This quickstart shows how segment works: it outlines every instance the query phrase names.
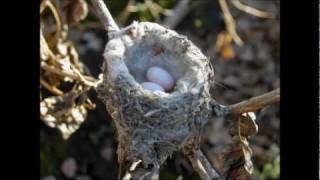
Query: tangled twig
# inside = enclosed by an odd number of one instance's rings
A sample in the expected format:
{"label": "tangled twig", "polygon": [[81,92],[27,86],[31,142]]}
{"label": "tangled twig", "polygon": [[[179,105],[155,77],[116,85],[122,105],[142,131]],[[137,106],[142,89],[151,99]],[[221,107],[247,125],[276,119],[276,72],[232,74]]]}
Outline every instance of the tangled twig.
{"label": "tangled twig", "polygon": [[[236,28],[236,24],[234,19],[232,16],[227,3],[227,0],[219,0],[219,3],[222,10],[224,19],[226,26],[226,28],[228,32],[231,36],[234,41],[237,45],[241,46],[243,45],[243,41],[238,34]],[[247,5],[245,5],[238,0],[230,0],[233,5],[234,6],[238,9],[254,16],[262,18],[273,18],[272,14],[256,9]]]}
{"label": "tangled twig", "polygon": [[[88,91],[93,88],[99,83],[90,73],[83,63],[79,60],[77,52],[71,41],[67,39],[68,27],[72,24],[78,22],[86,16],[86,3],[81,0],[70,3],[69,1],[49,0],[42,0],[40,6],[40,18],[41,22],[40,31],[40,50],[41,70],[40,85],[50,93],[42,98],[41,96],[40,109],[40,119],[44,121],[50,127],[58,128],[62,133],[64,138],[66,139],[79,128],[81,123],[87,118],[87,110],[95,109],[95,105],[91,102],[88,96]],[[51,12],[50,16],[52,16],[54,20],[52,23],[45,10],[46,8]],[[73,86],[71,90],[65,87],[67,83]]]}
{"label": "tangled twig", "polygon": [[96,87],[97,85],[97,81],[91,77],[89,76],[85,76],[83,75],[77,71],[74,72],[78,72],[76,74],[69,72],[58,69],[45,63],[41,63],[41,68],[42,68],[47,71],[53,73],[60,75],[64,77],[68,77],[74,80],[80,81],[87,85],[91,87]]}

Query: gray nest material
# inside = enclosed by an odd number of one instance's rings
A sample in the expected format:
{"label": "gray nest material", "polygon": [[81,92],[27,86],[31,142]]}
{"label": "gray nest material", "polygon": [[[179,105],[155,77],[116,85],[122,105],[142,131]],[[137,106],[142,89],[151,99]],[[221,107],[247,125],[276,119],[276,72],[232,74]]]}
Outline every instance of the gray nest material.
{"label": "gray nest material", "polygon": [[[200,132],[201,128],[208,120],[211,110],[210,104],[211,98],[209,91],[212,79],[214,74],[208,58],[189,40],[184,36],[180,35],[174,31],[154,23],[146,22],[139,23],[135,22],[130,26],[125,28],[113,36],[106,46],[104,54],[105,61],[103,68],[103,82],[98,86],[99,97],[104,101],[107,110],[112,117],[116,126],[119,144],[117,153],[119,162],[122,163],[126,161],[133,162],[139,160],[143,162],[144,167],[156,166],[159,167],[174,151],[181,150],[186,150],[188,146],[194,149],[199,149]],[[174,78],[176,83],[174,88],[170,93],[157,92],[153,92],[143,89],[140,84],[146,80],[145,76],[147,69],[152,66],[160,66],[167,70]]]}

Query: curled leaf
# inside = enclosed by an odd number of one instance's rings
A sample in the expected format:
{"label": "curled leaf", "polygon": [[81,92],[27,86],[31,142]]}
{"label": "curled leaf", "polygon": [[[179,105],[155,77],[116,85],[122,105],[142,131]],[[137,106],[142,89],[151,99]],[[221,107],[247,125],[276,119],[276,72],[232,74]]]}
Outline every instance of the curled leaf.
{"label": "curled leaf", "polygon": [[232,137],[232,143],[228,145],[224,151],[224,160],[225,158],[224,171],[225,179],[230,180],[248,180],[252,179],[251,175],[253,172],[253,165],[251,159],[252,155],[252,151],[249,145],[248,138],[252,135],[258,132],[258,127],[255,121],[255,115],[252,111],[248,113],[244,113],[237,116],[235,121],[232,121],[229,133]]}

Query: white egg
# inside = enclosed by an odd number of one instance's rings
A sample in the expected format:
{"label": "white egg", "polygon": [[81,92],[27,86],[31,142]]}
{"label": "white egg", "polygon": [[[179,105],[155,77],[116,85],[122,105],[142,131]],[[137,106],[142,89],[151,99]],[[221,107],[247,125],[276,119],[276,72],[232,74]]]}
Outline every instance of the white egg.
{"label": "white egg", "polygon": [[149,68],[147,72],[147,79],[152,82],[156,83],[162,86],[166,91],[170,91],[173,88],[174,84],[174,80],[172,76],[164,69],[163,68],[154,66],[154,67]]}
{"label": "white egg", "polygon": [[144,82],[143,84],[142,82],[142,87],[145,89],[149,90],[153,92],[154,91],[160,91],[164,92],[165,90],[158,84],[151,82]]}

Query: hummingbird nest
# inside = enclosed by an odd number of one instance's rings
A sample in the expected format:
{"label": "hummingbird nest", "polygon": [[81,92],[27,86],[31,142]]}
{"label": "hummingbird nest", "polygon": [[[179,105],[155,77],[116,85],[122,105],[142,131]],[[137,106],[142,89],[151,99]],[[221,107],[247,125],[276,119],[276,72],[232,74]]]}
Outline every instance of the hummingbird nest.
{"label": "hummingbird nest", "polygon": [[[202,127],[207,121],[212,111],[210,105],[211,97],[209,92],[212,84],[214,72],[208,58],[189,40],[186,37],[155,23],[146,22],[134,23],[130,26],[125,28],[113,36],[106,46],[104,54],[105,59],[103,67],[103,81],[98,87],[99,97],[104,101],[107,110],[112,117],[117,129],[118,149],[117,153],[119,162],[133,162],[139,160],[143,162],[144,167],[159,167],[174,151],[190,149],[198,150],[200,142],[200,132]],[[175,88],[170,92],[154,92],[143,89],[141,83],[147,80],[145,75],[148,68],[154,66],[160,66],[167,70],[173,77],[175,81]]]}

